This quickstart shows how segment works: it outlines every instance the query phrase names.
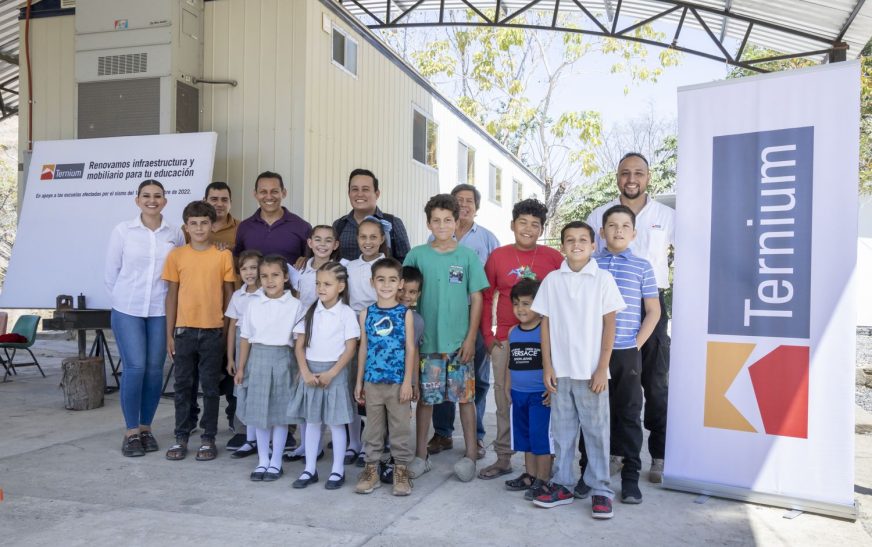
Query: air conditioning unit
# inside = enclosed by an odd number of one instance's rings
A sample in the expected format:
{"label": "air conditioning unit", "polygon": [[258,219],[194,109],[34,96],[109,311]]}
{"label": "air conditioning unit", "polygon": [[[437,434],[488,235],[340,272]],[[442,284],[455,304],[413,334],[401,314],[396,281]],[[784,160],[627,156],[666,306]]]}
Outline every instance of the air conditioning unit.
{"label": "air conditioning unit", "polygon": [[200,126],[200,94],[195,79],[203,74],[204,48],[203,44],[204,14],[203,0],[77,0],[75,19],[76,44],[75,69],[78,95],[77,110],[77,138],[86,138],[167,133],[197,132]]}

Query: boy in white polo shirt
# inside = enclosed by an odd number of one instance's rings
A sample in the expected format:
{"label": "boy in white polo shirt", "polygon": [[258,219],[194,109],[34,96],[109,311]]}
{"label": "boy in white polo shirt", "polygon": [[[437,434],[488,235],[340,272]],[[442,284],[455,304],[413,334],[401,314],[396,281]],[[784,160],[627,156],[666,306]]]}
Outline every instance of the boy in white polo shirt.
{"label": "boy in white polo shirt", "polygon": [[[543,280],[532,306],[533,311],[543,315],[542,332],[543,381],[552,395],[551,425],[555,451],[554,473],[552,480],[534,500],[535,505],[548,508],[571,503],[574,497],[571,489],[575,486],[575,496],[585,498],[592,492],[592,516],[599,519],[611,518],[614,493],[610,486],[609,463],[610,429],[608,386],[610,357],[616,333],[616,313],[626,307],[617,285],[609,272],[601,269],[591,257],[595,247],[593,228],[584,222],[574,221],[564,226],[561,232],[561,249],[566,258],[560,269],[552,272]],[[575,484],[575,451],[579,426],[583,432],[589,461],[583,477]]]}

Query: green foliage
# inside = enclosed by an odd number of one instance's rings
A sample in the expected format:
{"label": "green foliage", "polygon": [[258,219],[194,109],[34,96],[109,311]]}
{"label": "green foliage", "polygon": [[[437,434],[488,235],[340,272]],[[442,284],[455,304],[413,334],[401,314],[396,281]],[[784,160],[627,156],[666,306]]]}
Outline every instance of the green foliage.
{"label": "green foliage", "polygon": [[[402,51],[418,70],[447,94],[464,113],[479,123],[504,146],[518,157],[545,182],[544,198],[550,212],[556,210],[568,188],[597,173],[596,159],[592,149],[601,144],[602,122],[599,112],[584,110],[553,112],[552,99],[566,77],[570,75],[587,53],[602,53],[614,58],[611,72],[627,74],[632,85],[656,81],[667,67],[677,66],[681,55],[673,50],[662,51],[656,60],[648,59],[648,49],[644,44],[624,40],[594,39],[572,32],[545,32],[516,27],[498,28],[482,27],[450,27],[439,30],[439,37],[421,44],[410,53]],[[552,13],[531,9],[513,20],[512,24],[550,26]],[[561,14],[556,25],[565,29],[582,28],[582,19],[577,15]],[[648,25],[632,31],[636,37],[662,40],[666,37]],[[453,22],[472,22],[481,20],[473,11],[460,12],[455,10],[448,15]],[[385,38],[397,48],[392,34],[384,33]]]}

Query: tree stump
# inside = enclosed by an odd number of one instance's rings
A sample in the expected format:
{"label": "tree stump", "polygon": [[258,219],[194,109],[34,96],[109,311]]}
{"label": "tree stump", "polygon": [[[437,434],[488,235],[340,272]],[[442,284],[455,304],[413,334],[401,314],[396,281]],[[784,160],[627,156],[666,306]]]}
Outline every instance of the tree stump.
{"label": "tree stump", "polygon": [[105,381],[103,356],[83,358],[76,357],[64,359],[62,363],[62,379],[60,385],[63,389],[65,400],[65,408],[69,410],[87,410],[102,407],[104,403],[104,397]]}

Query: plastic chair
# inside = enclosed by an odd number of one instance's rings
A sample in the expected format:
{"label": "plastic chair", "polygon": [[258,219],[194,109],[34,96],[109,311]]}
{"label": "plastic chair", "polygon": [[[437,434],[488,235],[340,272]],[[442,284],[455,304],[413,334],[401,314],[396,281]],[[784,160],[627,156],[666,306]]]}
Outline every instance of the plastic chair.
{"label": "plastic chair", "polygon": [[[20,343],[6,342],[0,343],[0,348],[2,348],[5,358],[0,357],[0,363],[2,363],[5,369],[3,382],[6,382],[11,373],[17,375],[16,367],[27,366],[36,366],[44,378],[47,377],[30,348],[34,344],[37,334],[37,329],[40,319],[39,315],[22,315],[16,322],[11,332],[19,334],[26,338],[27,342]],[[28,352],[33,360],[32,362],[13,363],[15,355],[18,350],[24,350]]]}

